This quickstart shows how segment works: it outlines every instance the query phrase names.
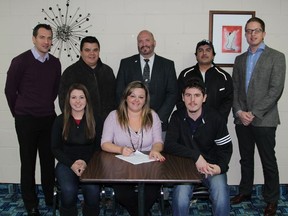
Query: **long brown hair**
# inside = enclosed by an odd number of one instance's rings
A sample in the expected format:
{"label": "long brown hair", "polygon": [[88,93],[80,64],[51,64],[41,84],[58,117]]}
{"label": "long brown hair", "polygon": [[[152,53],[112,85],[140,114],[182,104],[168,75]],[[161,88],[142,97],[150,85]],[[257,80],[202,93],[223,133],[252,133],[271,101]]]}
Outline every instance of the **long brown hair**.
{"label": "long brown hair", "polygon": [[139,81],[134,81],[130,83],[129,83],[123,93],[120,104],[117,110],[118,121],[122,128],[127,129],[129,120],[128,114],[127,103],[126,101],[128,96],[130,96],[135,88],[139,88],[144,89],[146,98],[145,102],[142,109],[142,123],[141,127],[147,129],[147,128],[151,128],[153,123],[153,119],[151,110],[150,105],[150,98],[149,94],[148,89],[145,84]]}
{"label": "long brown hair", "polygon": [[63,126],[62,137],[63,135],[64,140],[67,140],[71,123],[72,118],[71,117],[72,113],[72,109],[70,103],[70,96],[72,91],[76,89],[79,90],[83,91],[84,94],[86,98],[86,104],[84,112],[86,117],[86,122],[85,126],[86,130],[86,137],[89,139],[94,139],[96,134],[95,129],[95,125],[96,125],[94,117],[92,105],[88,90],[87,89],[83,84],[76,83],[71,85],[67,93],[65,100],[63,113],[64,117]]}

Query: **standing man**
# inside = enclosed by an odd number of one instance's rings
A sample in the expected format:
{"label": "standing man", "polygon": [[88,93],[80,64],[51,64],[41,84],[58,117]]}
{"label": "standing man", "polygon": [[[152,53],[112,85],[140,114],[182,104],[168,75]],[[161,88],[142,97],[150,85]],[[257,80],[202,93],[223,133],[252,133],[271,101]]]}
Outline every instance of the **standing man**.
{"label": "standing man", "polygon": [[259,18],[255,17],[248,20],[245,27],[245,35],[249,46],[248,51],[236,58],[233,70],[234,97],[233,108],[234,120],[239,145],[241,170],[241,178],[238,195],[231,199],[231,204],[237,204],[243,201],[251,198],[254,176],[254,158],[255,144],[257,146],[263,168],[264,178],[264,188],[263,195],[264,199],[267,204],[264,215],[275,215],[280,192],[278,168],[274,149],[276,144],[275,135],[277,126],[280,122],[277,104],[282,94],[284,86],[286,67],[284,54],[277,51],[265,45],[264,38],[266,34],[265,29],[265,23]]}
{"label": "standing man", "polygon": [[29,216],[39,215],[38,204],[39,203],[35,189],[35,168],[37,153],[38,150],[41,170],[41,183],[45,197],[46,205],[52,206],[53,200],[53,190],[55,178],[54,171],[55,160],[51,150],[51,130],[56,114],[54,108],[54,100],[56,99],[58,90],[61,73],[61,69],[60,60],[48,53],[52,43],[52,30],[50,26],[45,24],[38,24],[33,30],[33,35],[32,40],[35,46],[31,49],[14,58],[7,73],[5,92],[9,107],[12,114],[15,119],[15,124],[20,150],[21,172],[21,191],[24,204]]}
{"label": "standing man", "polygon": [[178,78],[178,97],[177,108],[185,107],[184,106],[181,93],[186,81],[192,78],[196,77],[204,81],[206,86],[206,90],[207,98],[205,104],[219,111],[227,123],[233,102],[233,84],[231,76],[226,72],[220,68],[216,66],[213,62],[216,53],[215,52],[214,47],[211,41],[207,40],[202,40],[197,44],[195,53],[197,64],[192,67],[187,68],[183,70],[180,74]]}
{"label": "standing man", "polygon": [[129,83],[136,80],[143,81],[148,86],[150,97],[150,107],[156,111],[162,122],[162,130],[166,132],[169,117],[175,105],[177,97],[177,79],[173,60],[172,61],[157,55],[154,51],[156,44],[153,34],[147,30],[143,30],[138,34],[137,39],[139,53],[130,57],[121,60],[116,82],[116,93],[117,103],[119,104],[123,91]]}
{"label": "standing man", "polygon": [[[232,153],[232,142],[225,122],[218,112],[212,108],[202,106],[206,99],[205,87],[203,81],[195,78],[186,82],[182,92],[182,98],[186,107],[177,110],[173,113],[168,127],[164,149],[165,152],[179,156],[194,159],[198,171],[206,177],[201,181],[205,186],[209,188],[210,197],[212,204],[212,211],[214,216],[229,216],[230,209],[229,194],[229,188],[227,182],[227,176],[228,166]],[[194,184],[179,184],[174,186],[172,202],[173,210],[173,215],[188,215],[190,203],[193,194]]]}
{"label": "standing man", "polygon": [[94,111],[98,115],[102,118],[103,122],[107,116],[111,111],[115,109],[115,76],[112,69],[107,65],[103,63],[100,58],[100,43],[95,37],[91,36],[87,36],[81,40],[80,47],[80,53],[81,57],[78,61],[67,68],[63,73],[61,79],[59,93],[59,105],[61,110],[63,111],[64,104],[65,100],[68,90],[72,84],[77,83],[81,83],[88,89]]}

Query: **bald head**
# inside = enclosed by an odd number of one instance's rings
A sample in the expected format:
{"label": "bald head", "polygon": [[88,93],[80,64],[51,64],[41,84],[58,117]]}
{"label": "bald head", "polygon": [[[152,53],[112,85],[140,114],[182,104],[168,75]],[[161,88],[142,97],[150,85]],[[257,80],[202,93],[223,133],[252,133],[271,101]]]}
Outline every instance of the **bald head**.
{"label": "bald head", "polygon": [[150,31],[146,30],[142,30],[138,35],[137,37],[138,49],[139,53],[145,58],[150,58],[154,53],[154,49],[156,45],[156,42],[153,35]]}

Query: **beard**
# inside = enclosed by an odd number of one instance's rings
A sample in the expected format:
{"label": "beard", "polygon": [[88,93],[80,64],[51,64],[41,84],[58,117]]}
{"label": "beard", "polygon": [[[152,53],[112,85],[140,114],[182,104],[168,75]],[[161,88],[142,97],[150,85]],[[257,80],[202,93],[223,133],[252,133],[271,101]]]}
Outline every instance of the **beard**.
{"label": "beard", "polygon": [[140,54],[145,55],[151,55],[149,54],[153,53],[154,49],[153,46],[141,46],[143,47],[138,47],[138,50]]}
{"label": "beard", "polygon": [[193,114],[197,112],[197,110],[190,110],[189,108],[188,112]]}

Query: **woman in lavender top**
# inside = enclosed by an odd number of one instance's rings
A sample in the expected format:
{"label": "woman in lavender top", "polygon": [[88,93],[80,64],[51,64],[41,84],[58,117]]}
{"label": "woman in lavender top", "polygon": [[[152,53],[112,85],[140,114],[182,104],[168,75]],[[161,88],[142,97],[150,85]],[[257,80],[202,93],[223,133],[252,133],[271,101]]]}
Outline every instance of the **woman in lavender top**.
{"label": "woman in lavender top", "polygon": [[[137,150],[142,151],[149,151],[149,157],[163,162],[165,159],[160,153],[163,149],[161,122],[158,116],[149,106],[149,95],[147,87],[139,81],[132,81],[127,87],[124,92],[118,109],[111,112],[105,120],[101,142],[101,146],[102,150],[109,152],[121,154],[125,156],[128,156]],[[117,201],[126,208],[130,215],[137,215],[138,197],[137,193],[135,191],[135,185],[127,184],[123,184],[119,185],[114,185],[115,196]],[[148,213],[151,208],[158,197],[160,185],[154,184],[147,184],[145,187],[145,211]]]}

